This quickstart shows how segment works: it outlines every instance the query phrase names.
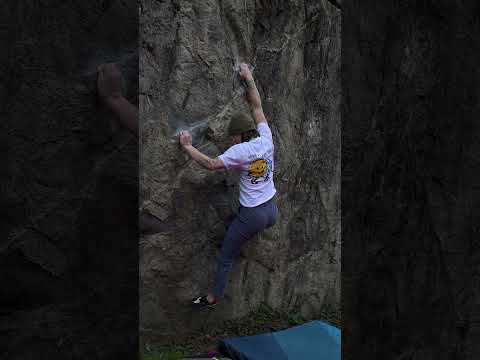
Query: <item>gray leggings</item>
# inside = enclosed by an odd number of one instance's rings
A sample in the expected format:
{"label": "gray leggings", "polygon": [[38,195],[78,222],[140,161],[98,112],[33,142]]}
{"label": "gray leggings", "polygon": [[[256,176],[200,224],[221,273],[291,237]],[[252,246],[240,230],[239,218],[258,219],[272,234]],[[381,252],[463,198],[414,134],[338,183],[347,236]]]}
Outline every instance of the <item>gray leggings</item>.
{"label": "gray leggings", "polygon": [[242,246],[256,234],[274,225],[278,216],[278,210],[274,197],[272,199],[260,205],[251,208],[240,206],[238,214],[229,227],[222,245],[221,253],[218,259],[218,264],[213,293],[216,298],[223,297],[228,280],[229,273],[233,265],[233,261],[240,253]]}

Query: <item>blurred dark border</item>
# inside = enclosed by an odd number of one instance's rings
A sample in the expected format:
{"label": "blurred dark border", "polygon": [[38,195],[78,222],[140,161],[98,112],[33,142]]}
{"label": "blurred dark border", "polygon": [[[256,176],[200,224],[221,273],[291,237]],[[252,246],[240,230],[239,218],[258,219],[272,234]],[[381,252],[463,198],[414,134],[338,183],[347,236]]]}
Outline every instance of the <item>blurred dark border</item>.
{"label": "blurred dark border", "polygon": [[479,80],[480,38],[480,2],[467,1],[343,1],[342,38],[343,86],[342,137],[342,243],[343,359],[480,359],[480,284],[479,280],[480,250],[479,232],[480,216],[480,84]]}
{"label": "blurred dark border", "polygon": [[98,0],[72,1],[2,1],[0,5],[0,128],[1,167],[0,181],[0,359],[133,359],[138,357],[138,141],[118,126],[114,116],[98,102],[96,91],[96,66],[105,62],[118,62],[126,79],[126,98],[138,107],[138,5],[136,1]]}

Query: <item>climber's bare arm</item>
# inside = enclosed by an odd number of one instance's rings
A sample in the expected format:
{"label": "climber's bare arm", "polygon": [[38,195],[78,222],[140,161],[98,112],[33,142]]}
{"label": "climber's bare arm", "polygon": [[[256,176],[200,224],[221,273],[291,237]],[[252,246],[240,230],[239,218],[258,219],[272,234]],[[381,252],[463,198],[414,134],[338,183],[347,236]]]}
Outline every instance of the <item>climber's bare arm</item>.
{"label": "climber's bare arm", "polygon": [[262,104],[260,96],[255,84],[252,74],[247,64],[243,63],[240,66],[240,78],[244,80],[246,84],[247,98],[251,108],[252,114],[256,124],[267,121],[263,112]]}
{"label": "climber's bare arm", "polygon": [[115,63],[108,63],[99,66],[98,69],[98,80],[97,80],[98,94],[103,101],[118,117],[123,126],[125,127],[138,137],[139,130],[138,127],[138,109],[127,100],[122,94],[122,84],[123,78],[120,70]]}
{"label": "climber's bare arm", "polygon": [[194,160],[200,165],[206,169],[214,171],[217,170],[225,170],[225,168],[223,162],[219,159],[213,159],[202,153],[197,149],[191,145],[184,146],[184,148],[192,158]]}
{"label": "climber's bare arm", "polygon": [[180,142],[185,151],[188,153],[193,160],[206,169],[214,171],[217,170],[225,170],[225,167],[223,163],[220,159],[213,159],[204,154],[197,149],[192,145],[192,139],[191,134],[187,131],[182,131],[180,134]]}

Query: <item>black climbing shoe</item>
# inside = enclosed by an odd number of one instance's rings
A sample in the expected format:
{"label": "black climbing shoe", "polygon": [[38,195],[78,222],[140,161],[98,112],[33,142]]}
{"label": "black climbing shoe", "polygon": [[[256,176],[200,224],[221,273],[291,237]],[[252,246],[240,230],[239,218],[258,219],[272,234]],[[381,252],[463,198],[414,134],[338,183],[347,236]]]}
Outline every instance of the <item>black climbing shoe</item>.
{"label": "black climbing shoe", "polygon": [[207,299],[207,296],[201,296],[192,300],[192,302],[191,302],[193,307],[201,309],[210,308],[210,309],[214,307],[218,304],[218,301],[216,299],[213,303],[209,303]]}

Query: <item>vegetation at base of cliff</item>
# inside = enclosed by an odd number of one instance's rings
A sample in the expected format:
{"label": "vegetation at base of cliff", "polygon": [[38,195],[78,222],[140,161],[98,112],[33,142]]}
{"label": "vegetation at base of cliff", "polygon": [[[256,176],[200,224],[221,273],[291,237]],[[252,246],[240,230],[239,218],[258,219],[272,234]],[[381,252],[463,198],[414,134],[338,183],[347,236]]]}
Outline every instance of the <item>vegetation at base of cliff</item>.
{"label": "vegetation at base of cliff", "polygon": [[191,355],[191,351],[188,347],[180,348],[174,349],[176,348],[170,348],[166,346],[164,347],[150,347],[145,349],[141,359],[144,360],[178,360],[190,355]]}
{"label": "vegetation at base of cliff", "polygon": [[[215,326],[207,325],[194,334],[191,334],[181,338],[172,337],[168,339],[164,339],[161,344],[152,339],[145,340],[143,345],[142,360],[179,360],[186,356],[216,351],[219,341],[224,338],[231,337],[256,335],[262,333],[277,331],[300,325],[308,321],[297,313],[285,312],[273,309],[266,304],[262,304],[255,311],[244,317],[232,320],[227,320],[222,323]],[[341,312],[337,310],[329,308],[324,308],[320,314],[316,318],[341,328]]]}

